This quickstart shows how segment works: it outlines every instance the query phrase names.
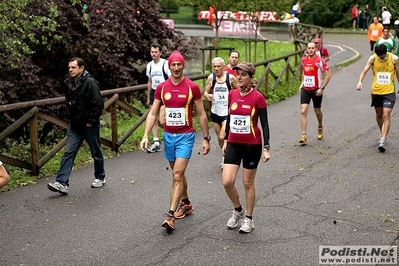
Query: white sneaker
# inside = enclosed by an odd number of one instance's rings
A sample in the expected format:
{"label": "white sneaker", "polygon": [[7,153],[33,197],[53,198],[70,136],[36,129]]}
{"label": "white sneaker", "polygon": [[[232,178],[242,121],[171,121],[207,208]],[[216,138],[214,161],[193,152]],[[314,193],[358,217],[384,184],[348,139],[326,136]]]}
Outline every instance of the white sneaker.
{"label": "white sneaker", "polygon": [[245,211],[244,209],[240,212],[238,212],[234,210],[231,217],[228,221],[227,223],[227,227],[232,228],[236,228],[240,219],[243,219],[245,216]]}
{"label": "white sneaker", "polygon": [[103,186],[106,182],[106,180],[105,179],[101,180],[99,179],[95,179],[92,184],[91,187],[94,188],[98,188]]}
{"label": "white sneaker", "polygon": [[53,183],[48,183],[47,188],[52,191],[55,192],[59,192],[61,194],[68,194],[68,186],[62,185],[61,183],[57,182]]}
{"label": "white sneaker", "polygon": [[153,153],[161,151],[161,148],[159,142],[155,143],[155,141],[147,150],[148,153]]}
{"label": "white sneaker", "polygon": [[250,218],[245,218],[243,221],[242,225],[239,231],[241,233],[249,233],[255,228],[253,220],[249,219]]}
{"label": "white sneaker", "polygon": [[385,140],[381,138],[381,140],[379,142],[378,146],[378,150],[381,152],[385,152],[386,148],[385,150],[386,141]]}

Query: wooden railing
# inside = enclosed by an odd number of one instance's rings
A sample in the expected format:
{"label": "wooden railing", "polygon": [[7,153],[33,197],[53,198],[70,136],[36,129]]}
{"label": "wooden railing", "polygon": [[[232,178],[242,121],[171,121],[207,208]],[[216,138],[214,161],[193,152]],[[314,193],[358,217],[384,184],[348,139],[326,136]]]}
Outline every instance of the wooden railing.
{"label": "wooden railing", "polygon": [[[25,161],[20,158],[13,158],[4,154],[0,154],[0,160],[7,164],[22,168],[29,169],[33,175],[38,175],[41,168],[59,151],[65,146],[66,140],[66,136],[61,140],[50,150],[43,157],[39,158],[40,148],[38,139],[39,137],[39,119],[63,128],[67,128],[68,122],[51,115],[41,112],[40,108],[45,106],[65,104],[65,97],[55,98],[18,103],[6,105],[0,105],[0,113],[21,110],[27,110],[26,113],[6,129],[0,133],[0,143],[2,142],[20,127],[25,126],[29,126],[30,150],[30,161]],[[112,89],[100,92],[105,99],[104,108],[104,113],[110,114],[111,120],[111,139],[101,138],[101,143],[106,146],[110,147],[113,151],[118,151],[119,149],[127,139],[145,120],[148,112],[143,112],[125,102],[119,99],[120,95],[137,91],[142,91],[147,89],[147,84],[143,84],[136,86]],[[265,94],[269,94],[270,79],[273,79],[275,86],[295,80],[300,73],[300,59],[306,49],[305,45],[314,38],[321,37],[323,32],[322,28],[310,25],[302,25],[302,30],[298,31],[295,42],[295,52],[275,58],[255,63],[255,67],[263,67],[264,69],[255,88],[260,89],[263,84]],[[138,120],[118,139],[118,110],[123,110],[131,114],[139,116]],[[282,60],[286,61],[283,68],[279,73],[274,73],[271,69],[271,65]],[[189,77],[192,81],[204,80],[208,77],[209,73]]]}

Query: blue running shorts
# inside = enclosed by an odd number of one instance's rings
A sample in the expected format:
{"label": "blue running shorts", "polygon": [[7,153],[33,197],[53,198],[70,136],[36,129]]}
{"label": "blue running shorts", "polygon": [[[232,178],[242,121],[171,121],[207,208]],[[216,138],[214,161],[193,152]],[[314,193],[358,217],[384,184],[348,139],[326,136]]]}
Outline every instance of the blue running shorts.
{"label": "blue running shorts", "polygon": [[183,158],[190,159],[191,157],[194,144],[195,140],[195,132],[183,133],[179,133],[179,134],[164,132],[164,156],[167,160],[171,162],[175,162],[176,158]]}

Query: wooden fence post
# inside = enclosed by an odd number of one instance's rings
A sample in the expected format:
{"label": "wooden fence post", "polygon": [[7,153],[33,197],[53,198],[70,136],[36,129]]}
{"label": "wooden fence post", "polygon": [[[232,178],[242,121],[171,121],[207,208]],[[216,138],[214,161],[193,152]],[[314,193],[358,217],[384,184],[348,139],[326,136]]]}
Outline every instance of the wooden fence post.
{"label": "wooden fence post", "polygon": [[38,133],[37,118],[36,114],[30,118],[29,123],[30,138],[31,152],[31,171],[33,175],[38,175],[39,171],[39,169],[37,165],[38,159]]}
{"label": "wooden fence post", "polygon": [[117,106],[116,102],[113,102],[110,107],[111,117],[111,122],[112,140],[112,150],[117,151],[118,149],[117,145],[118,137],[118,127],[117,110]]}

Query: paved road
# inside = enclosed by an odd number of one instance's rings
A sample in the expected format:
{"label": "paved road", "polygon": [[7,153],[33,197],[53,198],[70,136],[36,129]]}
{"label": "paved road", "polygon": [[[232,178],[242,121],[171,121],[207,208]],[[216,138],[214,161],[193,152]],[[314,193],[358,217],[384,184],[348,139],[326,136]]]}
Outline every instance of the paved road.
{"label": "paved road", "polygon": [[[178,221],[173,234],[166,234],[160,224],[168,208],[171,183],[171,172],[162,153],[146,154],[136,151],[106,160],[107,185],[99,190],[90,188],[93,170],[91,165],[73,171],[69,196],[60,196],[47,190],[46,183],[55,179],[41,180],[35,184],[0,194],[0,265],[288,265],[318,265],[318,250],[320,245],[398,245],[399,189],[397,161],[399,157],[398,116],[394,110],[386,154],[377,152],[378,131],[370,103],[371,72],[365,80],[364,92],[355,91],[356,81],[368,55],[368,45],[364,36],[325,35],[325,44],[341,46],[346,50],[332,58],[330,65],[345,55],[345,60],[357,54],[349,46],[359,52],[360,59],[343,69],[335,68],[323,102],[326,139],[319,141],[316,137],[317,124],[314,114],[310,111],[308,130],[309,144],[303,148],[296,144],[300,135],[298,95],[268,107],[271,130],[271,161],[260,165],[256,179],[257,200],[254,215],[256,228],[251,234],[243,235],[236,230],[228,230],[225,225],[231,213],[231,205],[223,189],[219,164],[221,157],[216,141],[212,141],[212,152],[206,156],[199,155],[202,136],[198,133],[192,159],[187,171],[190,199],[194,202],[195,214]],[[244,200],[242,183],[238,182],[240,194]]]}

